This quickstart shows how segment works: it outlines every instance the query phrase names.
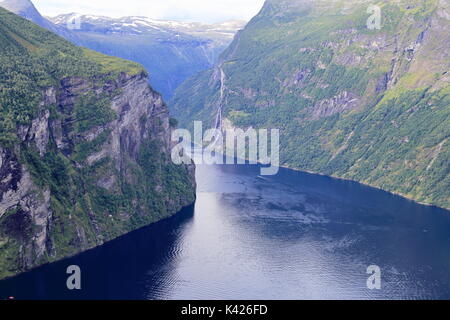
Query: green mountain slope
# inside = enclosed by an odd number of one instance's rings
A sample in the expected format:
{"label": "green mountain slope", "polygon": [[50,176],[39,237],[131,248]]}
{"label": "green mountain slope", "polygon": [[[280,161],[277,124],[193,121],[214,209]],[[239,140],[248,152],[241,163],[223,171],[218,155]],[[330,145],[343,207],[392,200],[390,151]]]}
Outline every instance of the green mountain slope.
{"label": "green mountain slope", "polygon": [[170,143],[171,129],[168,111],[161,97],[149,87],[146,73],[140,65],[77,47],[28,21],[0,8],[0,278],[13,275],[44,263],[67,257],[96,246],[123,234],[169,216],[195,200],[195,185],[192,166],[175,166],[170,160]]}
{"label": "green mountain slope", "polygon": [[[339,0],[335,1],[284,0],[268,0],[261,11],[234,40],[222,57],[221,63],[211,70],[199,74],[184,83],[177,91],[171,102],[173,111],[183,126],[192,127],[192,120],[203,120],[212,123],[221,104],[224,119],[223,126],[279,128],[282,136],[280,153],[282,165],[357,181],[387,190],[421,202],[450,208],[450,78],[449,74],[450,58],[450,14],[448,2],[440,0],[388,1]],[[367,28],[368,6],[377,3],[381,9],[381,30]],[[222,101],[219,89],[222,85],[225,89]],[[225,76],[220,79],[221,70]]]}

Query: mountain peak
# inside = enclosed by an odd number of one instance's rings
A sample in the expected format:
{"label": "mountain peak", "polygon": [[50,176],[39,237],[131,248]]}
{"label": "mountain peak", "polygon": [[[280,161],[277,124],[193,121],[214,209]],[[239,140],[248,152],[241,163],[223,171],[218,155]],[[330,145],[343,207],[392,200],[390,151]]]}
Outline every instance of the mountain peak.
{"label": "mountain peak", "polygon": [[44,28],[65,38],[75,42],[77,40],[73,34],[64,28],[57,26],[42,16],[30,0],[0,0],[0,7],[1,7],[18,15],[33,22],[43,28]]}
{"label": "mountain peak", "polygon": [[14,13],[33,21],[37,18],[42,20],[42,17],[37,10],[33,4],[30,0],[0,0],[0,6]]}
{"label": "mountain peak", "polygon": [[160,20],[142,16],[127,16],[115,18],[97,15],[86,15],[75,13],[69,13],[47,18],[57,26],[64,27],[75,17],[79,18],[81,25],[80,31],[85,31],[111,34],[115,33],[140,35],[147,34],[164,34],[164,38],[168,35],[178,36],[182,35],[187,36],[204,38],[223,43],[228,42],[232,39],[236,31],[244,27],[246,22],[245,21],[235,20],[226,21],[214,24],[206,24],[198,22],[187,22],[167,20]]}

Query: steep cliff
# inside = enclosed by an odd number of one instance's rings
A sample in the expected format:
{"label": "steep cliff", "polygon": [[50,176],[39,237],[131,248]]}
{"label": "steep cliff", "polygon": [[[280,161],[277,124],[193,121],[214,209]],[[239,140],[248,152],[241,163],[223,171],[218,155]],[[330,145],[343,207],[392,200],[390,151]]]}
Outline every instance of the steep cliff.
{"label": "steep cliff", "polygon": [[13,275],[44,263],[72,255],[101,244],[118,236],[169,216],[195,201],[194,166],[175,166],[170,159],[170,138],[172,127],[167,108],[161,97],[149,87],[146,73],[140,65],[100,54],[74,46],[62,39],[7,11],[0,9],[0,134],[0,278]]}
{"label": "steep cliff", "polygon": [[[215,68],[192,77],[180,87],[169,104],[182,126],[191,127],[194,120],[202,120],[212,124],[218,112],[223,113],[223,119],[238,127],[280,128],[281,133],[280,157],[284,166],[355,180],[393,192],[421,202],[450,208],[450,80],[448,72],[450,68],[450,13],[449,2],[445,0],[417,0],[377,1],[355,0],[267,0],[262,10],[236,37]],[[371,26],[378,12],[374,5],[378,6],[381,20],[380,29]]]}

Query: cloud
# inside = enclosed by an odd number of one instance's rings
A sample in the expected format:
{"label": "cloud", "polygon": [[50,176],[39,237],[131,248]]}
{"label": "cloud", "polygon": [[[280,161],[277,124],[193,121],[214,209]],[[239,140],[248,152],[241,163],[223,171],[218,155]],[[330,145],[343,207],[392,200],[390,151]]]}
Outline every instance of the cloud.
{"label": "cloud", "polygon": [[43,15],[51,16],[63,13],[77,12],[84,14],[90,14],[110,16],[114,17],[129,16],[147,16],[156,19],[167,19],[189,21],[212,22],[216,22],[233,19],[243,19],[248,20],[258,13],[265,0],[94,0],[33,0],[34,4]]}

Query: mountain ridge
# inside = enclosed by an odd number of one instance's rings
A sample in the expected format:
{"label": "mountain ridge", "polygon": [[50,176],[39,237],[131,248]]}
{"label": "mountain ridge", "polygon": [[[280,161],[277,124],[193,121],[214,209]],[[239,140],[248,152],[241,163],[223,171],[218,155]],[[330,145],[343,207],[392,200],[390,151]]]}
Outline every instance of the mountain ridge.
{"label": "mountain ridge", "polygon": [[[436,0],[418,1],[378,1],[382,16],[381,30],[370,30],[367,26],[369,2],[360,0],[356,1],[293,1],[271,0],[266,2],[260,13],[249,22],[244,30],[239,32],[230,46],[221,56],[221,62],[212,69],[199,73],[179,87],[169,104],[183,127],[191,128],[193,120],[201,120],[212,125],[217,117],[217,102],[222,101],[223,127],[247,127],[278,128],[282,131],[280,155],[283,166],[357,181],[425,203],[450,208],[449,141],[450,131],[449,73],[450,31],[448,2]],[[220,74],[225,74],[226,90],[222,99]]]}
{"label": "mountain ridge", "polygon": [[81,15],[72,13],[49,18],[62,28],[76,16],[80,24],[80,29],[71,31],[82,40],[82,44],[94,50],[110,55],[119,56],[126,59],[136,61],[142,64],[150,71],[152,84],[165,98],[169,99],[176,88],[186,79],[197,72],[207,69],[215,63],[222,52],[232,40],[236,29],[243,27],[244,21],[231,21],[215,24],[188,23],[175,21],[166,21],[150,19],[145,17],[131,17],[113,18],[91,15]]}
{"label": "mountain ridge", "polygon": [[244,27],[246,22],[241,20],[227,20],[222,22],[209,24],[196,22],[186,22],[170,20],[164,20],[154,19],[143,16],[126,16],[118,18],[113,18],[105,16],[81,14],[75,12],[67,14],[61,14],[54,17],[45,17],[56,25],[65,26],[76,17],[80,22],[80,30],[85,30],[95,31],[97,27],[100,32],[123,33],[130,33],[139,34],[147,31],[160,30],[175,33],[182,33],[199,36],[203,34],[212,33],[208,36],[204,36],[204,38],[213,40],[218,37],[220,41],[222,37],[228,39],[233,37],[237,29]]}
{"label": "mountain ridge", "polygon": [[[144,17],[132,17],[114,18],[92,15],[81,15],[74,13],[60,15],[56,17],[42,17],[30,0],[4,0],[0,4],[14,12],[59,35],[77,45],[83,46],[108,55],[115,56],[140,63],[150,72],[150,84],[167,99],[171,97],[175,89],[186,79],[196,73],[206,69],[214,64],[220,54],[232,40],[234,32],[243,26],[245,22],[237,20],[214,24],[190,23],[149,19]],[[74,17],[78,18],[80,29],[66,22],[72,22]],[[132,26],[138,20],[139,25]]]}
{"label": "mountain ridge", "polygon": [[19,15],[33,22],[42,27],[63,37],[70,41],[74,42],[79,41],[71,32],[54,24],[49,20],[42,16],[38,11],[34,5],[30,0],[0,0],[0,6],[7,10]]}

